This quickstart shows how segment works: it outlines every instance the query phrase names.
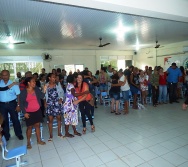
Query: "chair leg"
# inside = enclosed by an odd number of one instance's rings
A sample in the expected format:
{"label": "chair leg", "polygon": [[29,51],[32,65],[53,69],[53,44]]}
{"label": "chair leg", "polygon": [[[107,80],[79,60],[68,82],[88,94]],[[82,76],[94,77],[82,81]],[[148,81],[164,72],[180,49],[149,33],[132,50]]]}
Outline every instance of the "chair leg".
{"label": "chair leg", "polygon": [[20,157],[16,157],[16,167],[20,167]]}

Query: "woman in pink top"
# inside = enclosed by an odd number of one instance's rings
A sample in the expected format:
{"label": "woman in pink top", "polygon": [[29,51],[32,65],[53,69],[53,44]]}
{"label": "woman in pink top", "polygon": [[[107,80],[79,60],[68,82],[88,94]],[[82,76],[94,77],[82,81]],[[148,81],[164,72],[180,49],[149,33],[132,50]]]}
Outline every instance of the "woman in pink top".
{"label": "woman in pink top", "polygon": [[[27,128],[26,132],[27,140],[27,148],[29,149],[33,148],[31,146],[30,140],[32,132],[32,127],[34,126],[36,133],[37,140],[37,144],[43,145],[47,144],[45,142],[41,141],[40,134],[40,123],[43,121],[42,112],[40,109],[41,103],[41,99],[43,99],[45,95],[36,85],[35,79],[33,77],[29,77],[25,79],[25,81],[26,89],[22,90],[20,96],[20,107],[24,115]],[[45,85],[43,90],[44,92],[46,91],[46,87]]]}

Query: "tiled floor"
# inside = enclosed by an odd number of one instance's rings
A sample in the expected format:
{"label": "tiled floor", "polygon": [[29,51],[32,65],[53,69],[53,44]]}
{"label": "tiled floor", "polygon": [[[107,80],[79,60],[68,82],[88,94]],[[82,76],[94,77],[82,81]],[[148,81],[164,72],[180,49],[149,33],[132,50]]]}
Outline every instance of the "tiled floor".
{"label": "tiled floor", "polygon": [[[57,137],[57,130],[54,128],[54,137],[53,142],[49,143],[49,142],[44,146],[38,146],[34,135],[32,136],[33,148],[22,158],[28,161],[30,167],[89,167],[93,167],[97,166],[102,167],[175,167],[188,167],[188,110],[184,111],[181,108],[181,104],[174,104],[161,105],[155,108],[149,105],[148,105],[147,110],[130,110],[130,114],[126,116],[122,115],[117,116],[109,112],[109,107],[100,106],[96,109],[94,122],[96,127],[96,132],[92,133],[91,132],[89,124],[87,126],[87,134],[80,137],[61,139]],[[26,144],[26,138],[24,141],[20,141],[15,137],[12,131],[13,136],[8,143],[8,148],[12,148],[19,145]],[[0,166],[3,167],[14,162],[15,161],[3,161],[0,158]],[[44,125],[43,135],[46,142],[48,138],[48,133],[46,125]],[[77,128],[81,132],[82,129],[81,122]],[[23,131],[25,135],[25,126],[23,122]]]}

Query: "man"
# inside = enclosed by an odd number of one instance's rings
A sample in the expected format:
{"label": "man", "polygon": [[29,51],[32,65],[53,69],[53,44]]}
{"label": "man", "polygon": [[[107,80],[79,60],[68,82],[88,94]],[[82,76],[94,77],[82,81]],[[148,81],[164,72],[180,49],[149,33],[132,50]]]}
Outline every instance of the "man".
{"label": "man", "polygon": [[124,75],[127,76],[128,83],[130,84],[130,78],[132,71],[133,73],[134,66],[132,65],[128,67],[130,68],[125,70],[124,71]]}
{"label": "man", "polygon": [[174,102],[179,103],[179,101],[177,101],[177,85],[179,80],[182,75],[181,71],[180,70],[176,65],[176,63],[172,63],[171,67],[168,68],[167,71],[168,76],[167,79],[169,91],[169,100],[171,104]]}
{"label": "man", "polygon": [[41,74],[39,75],[39,79],[43,73],[45,76],[46,77],[47,77],[47,73],[45,72],[45,68],[42,68],[41,70]]}
{"label": "man", "polygon": [[[7,141],[8,141],[10,137],[9,128],[9,123],[8,112],[10,115],[11,119],[13,123],[14,131],[19,140],[23,140],[23,137],[20,122],[18,119],[18,112],[20,111],[19,100],[20,89],[19,89],[18,85],[15,85],[9,89],[5,91],[0,91],[0,113],[3,115],[4,119],[3,130],[4,128],[4,135]],[[5,87],[11,84],[12,82],[13,81],[9,80],[10,76],[10,74],[8,70],[3,70],[1,73],[2,79],[0,82],[0,87]]]}
{"label": "man", "polygon": [[15,80],[16,83],[20,83],[21,81],[21,73],[19,72],[17,72],[17,78]]}

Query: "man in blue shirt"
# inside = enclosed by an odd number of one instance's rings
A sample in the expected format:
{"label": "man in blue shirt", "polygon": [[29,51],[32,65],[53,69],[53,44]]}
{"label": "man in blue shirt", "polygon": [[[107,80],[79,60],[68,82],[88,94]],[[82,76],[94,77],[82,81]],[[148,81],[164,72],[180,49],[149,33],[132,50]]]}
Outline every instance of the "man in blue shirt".
{"label": "man in blue shirt", "polygon": [[168,77],[167,78],[169,90],[169,100],[171,104],[174,102],[179,103],[179,101],[177,101],[177,85],[179,80],[182,75],[182,74],[180,70],[176,65],[176,63],[172,63],[171,68],[170,66],[167,70]]}
{"label": "man in blue shirt", "polygon": [[[8,113],[10,114],[11,120],[12,120],[15,133],[19,140],[23,140],[23,137],[20,122],[18,119],[18,112],[20,111],[19,102],[19,98],[20,90],[18,85],[15,85],[9,89],[5,91],[0,91],[0,113],[3,115],[4,119],[3,127],[4,131],[4,135],[7,141],[8,141],[10,137],[9,128],[9,122]],[[11,84],[12,82],[13,81],[9,80],[10,76],[10,74],[8,70],[3,70],[1,73],[2,80],[0,82],[0,87],[5,87]]]}

